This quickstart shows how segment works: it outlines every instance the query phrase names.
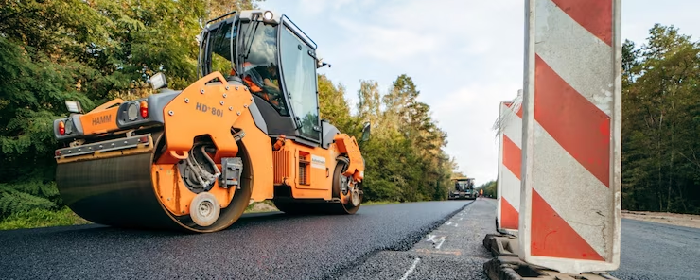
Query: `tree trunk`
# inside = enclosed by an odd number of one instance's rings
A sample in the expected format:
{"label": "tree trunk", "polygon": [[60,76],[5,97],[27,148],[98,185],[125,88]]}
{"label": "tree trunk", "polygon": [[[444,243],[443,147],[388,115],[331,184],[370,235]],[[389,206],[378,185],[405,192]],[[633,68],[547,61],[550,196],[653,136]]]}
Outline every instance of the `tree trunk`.
{"label": "tree trunk", "polygon": [[[669,179],[667,203],[667,211],[671,213],[671,199],[673,182],[674,172],[675,151],[675,147],[674,143],[675,139],[675,131],[674,129],[675,125],[673,122],[671,125],[671,157],[669,175]],[[672,102],[672,106],[673,108],[673,104]]]}
{"label": "tree trunk", "polygon": [[661,167],[662,162],[661,149],[661,127],[663,116],[661,114],[659,121],[657,129],[656,142],[657,162],[657,186],[654,188],[657,190],[657,194],[659,205],[658,211],[663,211],[664,207],[663,206],[663,198],[662,193],[658,191],[662,185],[662,176],[661,172],[662,166]]}

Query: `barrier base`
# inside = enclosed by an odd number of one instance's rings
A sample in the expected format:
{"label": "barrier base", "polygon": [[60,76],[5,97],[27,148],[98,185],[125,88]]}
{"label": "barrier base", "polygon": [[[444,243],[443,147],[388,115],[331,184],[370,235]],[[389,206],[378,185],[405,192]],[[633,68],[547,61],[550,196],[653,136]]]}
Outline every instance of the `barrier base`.
{"label": "barrier base", "polygon": [[517,237],[511,235],[503,234],[487,234],[483,240],[482,245],[488,250],[489,250],[494,257],[501,256],[518,256],[517,252],[518,248],[518,241]]}
{"label": "barrier base", "polygon": [[483,264],[483,272],[492,280],[578,280],[582,279],[591,280],[620,280],[606,273],[586,273],[578,274],[560,273],[527,263],[521,260],[518,256],[518,247],[517,238],[511,235],[491,234],[487,234],[482,243],[485,248],[490,251],[494,258]]}

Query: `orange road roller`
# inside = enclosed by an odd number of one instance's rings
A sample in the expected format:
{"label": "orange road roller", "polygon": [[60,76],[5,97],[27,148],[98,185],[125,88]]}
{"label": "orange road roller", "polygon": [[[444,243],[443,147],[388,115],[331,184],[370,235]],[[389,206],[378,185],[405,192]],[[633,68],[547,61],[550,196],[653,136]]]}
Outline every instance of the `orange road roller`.
{"label": "orange road roller", "polygon": [[[107,102],[85,114],[77,101],[66,101],[69,117],[54,120],[54,133],[63,147],[55,151],[57,166],[56,181],[64,202],[77,214],[88,221],[119,227],[151,229],[177,229],[201,233],[218,231],[231,226],[251,203],[270,200],[282,211],[291,214],[355,214],[363,199],[362,181],[365,165],[356,137],[342,133],[325,119],[320,119],[318,92],[317,69],[327,65],[317,55],[315,43],[286,16],[267,11],[253,10],[226,14],[207,22],[199,37],[198,80],[183,90],[168,90],[164,74],[158,73],[148,80],[158,92],[140,100],[128,101],[118,99]],[[370,123],[365,123],[359,141],[367,141],[370,133]]]}

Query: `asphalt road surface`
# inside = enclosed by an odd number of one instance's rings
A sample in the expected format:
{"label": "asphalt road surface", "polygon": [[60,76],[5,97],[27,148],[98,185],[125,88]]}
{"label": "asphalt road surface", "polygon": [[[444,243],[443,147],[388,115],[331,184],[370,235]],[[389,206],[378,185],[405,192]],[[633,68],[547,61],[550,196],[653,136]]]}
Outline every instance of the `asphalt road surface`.
{"label": "asphalt road surface", "polygon": [[610,274],[622,280],[700,280],[700,229],[665,224],[622,219],[621,252],[621,265],[618,270]]}
{"label": "asphalt road surface", "polygon": [[[204,235],[118,229],[97,225],[46,228],[0,232],[0,279],[279,279],[488,279],[482,271],[482,264],[490,259],[490,255],[481,245],[484,234],[495,232],[495,200],[480,199],[475,202],[467,201],[434,202],[394,205],[364,205],[356,215],[291,217],[278,212],[246,215],[237,224],[221,232]],[[623,280],[678,279],[700,279],[700,230],[661,224],[622,220],[622,268],[611,274]]]}
{"label": "asphalt road surface", "polygon": [[[89,225],[8,231],[0,233],[0,278],[5,279],[209,279],[335,279],[352,272],[366,260],[379,252],[408,250],[434,228],[443,223],[445,219],[463,209],[471,201],[452,201],[408,204],[362,206],[356,215],[291,217],[283,214],[266,214],[248,215],[229,229],[211,234],[187,234],[119,229],[95,225]],[[399,267],[398,263],[379,261],[387,266]],[[367,275],[367,279],[378,279],[372,275]],[[399,279],[407,267],[397,275]]]}

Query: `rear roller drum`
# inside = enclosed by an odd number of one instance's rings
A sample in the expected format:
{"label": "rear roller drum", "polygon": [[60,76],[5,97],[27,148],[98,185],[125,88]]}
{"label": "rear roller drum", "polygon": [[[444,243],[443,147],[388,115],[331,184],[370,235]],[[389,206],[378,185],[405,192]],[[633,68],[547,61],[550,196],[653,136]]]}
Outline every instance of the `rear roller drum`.
{"label": "rear roller drum", "polygon": [[332,204],[331,211],[340,214],[353,214],[358,211],[363,197],[362,184],[359,182],[353,182],[352,177],[341,174],[346,171],[349,164],[348,158],[339,157],[334,171],[333,180],[333,198],[338,198],[342,201],[340,203]]}
{"label": "rear roller drum", "polygon": [[352,183],[352,178],[344,176],[342,174],[347,168],[349,164],[347,158],[339,158],[333,175],[332,196],[333,201],[328,202],[324,201],[305,202],[295,201],[275,201],[275,206],[281,211],[291,215],[298,215],[329,214],[333,215],[354,214],[358,211],[362,200],[362,192],[361,183]]}

